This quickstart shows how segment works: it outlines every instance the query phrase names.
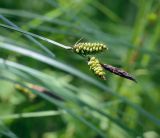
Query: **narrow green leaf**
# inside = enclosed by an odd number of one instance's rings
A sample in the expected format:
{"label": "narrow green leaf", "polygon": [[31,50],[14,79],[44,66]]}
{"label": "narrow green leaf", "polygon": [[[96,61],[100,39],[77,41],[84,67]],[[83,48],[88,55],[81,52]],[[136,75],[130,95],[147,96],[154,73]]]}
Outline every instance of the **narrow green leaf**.
{"label": "narrow green leaf", "polygon": [[37,117],[35,118],[40,117],[55,116],[60,115],[66,113],[62,111],[55,111],[49,110],[51,111],[47,111],[35,112],[23,113],[13,114],[2,116],[0,116],[0,119],[2,120],[15,119],[26,118],[30,118]]}
{"label": "narrow green leaf", "polygon": [[15,134],[6,127],[2,121],[0,121],[0,138],[1,136],[1,135],[8,138],[18,138]]}
{"label": "narrow green leaf", "polygon": [[[52,53],[54,52],[52,52],[46,47],[38,41],[31,36],[24,34],[24,36],[36,44],[47,53],[51,56],[50,57],[54,58],[56,56]],[[0,15],[0,19],[2,19],[5,23],[18,29],[19,29],[19,27],[9,20],[2,15]]]}
{"label": "narrow green leaf", "polygon": [[39,35],[34,34],[29,32],[24,31],[20,29],[6,25],[2,24],[0,24],[0,27],[8,28],[9,29],[14,30],[27,35],[30,36],[43,40],[56,46],[63,47],[61,48],[68,49],[73,49],[69,46],[66,46],[62,44],[47,38],[43,37]]}

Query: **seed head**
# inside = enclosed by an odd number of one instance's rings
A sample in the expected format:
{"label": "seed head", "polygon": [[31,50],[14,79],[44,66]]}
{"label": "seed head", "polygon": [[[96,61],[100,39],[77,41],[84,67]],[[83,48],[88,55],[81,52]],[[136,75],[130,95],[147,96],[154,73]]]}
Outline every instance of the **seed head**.
{"label": "seed head", "polygon": [[107,49],[107,46],[103,44],[99,43],[77,43],[79,44],[75,44],[73,47],[73,51],[76,53],[83,55],[89,55],[98,53],[102,52]]}
{"label": "seed head", "polygon": [[89,67],[90,65],[90,71],[91,69],[94,73],[96,75],[102,79],[105,80],[105,75],[104,77],[105,73],[106,72],[104,72],[102,67],[99,61],[99,60],[94,57],[91,57],[88,62]]}

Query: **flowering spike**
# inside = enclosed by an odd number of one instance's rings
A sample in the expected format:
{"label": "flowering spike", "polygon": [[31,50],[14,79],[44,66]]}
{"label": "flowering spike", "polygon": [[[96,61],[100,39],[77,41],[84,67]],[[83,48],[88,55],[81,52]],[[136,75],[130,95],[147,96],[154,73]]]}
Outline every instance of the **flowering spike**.
{"label": "flowering spike", "polygon": [[133,81],[137,83],[136,79],[131,76],[130,74],[123,70],[112,66],[107,64],[101,64],[102,67],[110,72],[122,77]]}
{"label": "flowering spike", "polygon": [[102,67],[99,61],[99,60],[94,57],[91,57],[88,62],[88,64],[90,67],[90,68],[94,73],[96,75],[102,79],[105,80],[106,79],[104,75],[105,75],[105,72],[104,72]]}
{"label": "flowering spike", "polygon": [[77,43],[79,44],[75,44],[73,47],[73,51],[76,53],[83,55],[88,55],[97,53],[102,52],[107,49],[107,46],[103,44],[99,43]]}

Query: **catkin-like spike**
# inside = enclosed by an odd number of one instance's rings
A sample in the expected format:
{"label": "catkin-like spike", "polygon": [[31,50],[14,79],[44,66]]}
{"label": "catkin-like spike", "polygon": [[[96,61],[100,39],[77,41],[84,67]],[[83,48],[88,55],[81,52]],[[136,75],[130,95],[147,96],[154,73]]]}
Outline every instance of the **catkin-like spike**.
{"label": "catkin-like spike", "polygon": [[136,79],[128,73],[127,72],[123,70],[107,64],[101,64],[103,68],[109,71],[110,71],[110,72],[122,77],[133,81],[137,83]]}
{"label": "catkin-like spike", "polygon": [[73,47],[73,51],[76,53],[83,55],[89,55],[102,52],[107,49],[107,46],[103,44],[99,43],[77,43],[79,44],[75,44]]}
{"label": "catkin-like spike", "polygon": [[94,73],[96,75],[102,79],[105,80],[106,79],[104,75],[105,75],[105,71],[104,73],[103,68],[100,63],[99,60],[94,57],[91,57],[88,62],[88,64],[90,67],[90,68]]}

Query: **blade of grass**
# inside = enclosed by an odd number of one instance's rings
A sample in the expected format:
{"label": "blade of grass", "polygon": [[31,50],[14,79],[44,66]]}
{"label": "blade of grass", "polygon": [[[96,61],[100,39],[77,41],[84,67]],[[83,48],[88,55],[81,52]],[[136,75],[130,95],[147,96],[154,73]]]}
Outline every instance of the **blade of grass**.
{"label": "blade of grass", "polygon": [[[61,11],[59,7],[58,9],[53,9],[50,11],[46,13],[45,13],[43,17],[48,20],[50,21],[57,17],[58,17],[63,14],[62,9]],[[40,19],[36,17],[37,18],[35,18],[26,24],[20,27],[23,29],[28,30],[28,26],[33,25],[36,27],[37,27],[43,23],[43,21],[40,17]]]}
{"label": "blade of grass", "polygon": [[39,35],[34,34],[29,32],[24,31],[20,29],[6,25],[2,24],[0,24],[0,26],[6,28],[17,31],[30,36],[43,40],[56,46],[63,47],[61,48],[67,49],[71,49],[71,47],[63,45],[63,44],[57,42],[47,38],[43,37]]}
{"label": "blade of grass", "polygon": [[[151,39],[149,43],[148,42],[148,46],[147,46],[150,51],[154,51],[157,43],[158,43],[158,42],[160,38],[160,19],[159,19],[157,24],[154,30],[154,32],[152,36],[151,35]],[[145,54],[142,58],[142,61],[141,61],[144,67],[146,67],[148,65],[151,58],[150,56]]]}
{"label": "blade of grass", "polygon": [[18,138],[15,134],[6,127],[0,119],[0,135],[1,133],[0,138],[1,136],[1,135],[5,137],[12,138]]}
{"label": "blade of grass", "polygon": [[[29,35],[24,34],[24,36],[30,40],[37,45],[47,53],[48,53],[49,56],[53,58],[55,57],[55,56],[52,51],[51,51],[46,47],[43,45],[38,41],[31,36]],[[18,29],[19,29],[19,27],[9,20],[2,15],[0,15],[0,19],[2,19],[5,23]]]}
{"label": "blade of grass", "polygon": [[121,22],[122,21],[120,17],[119,17],[112,11],[108,8],[106,7],[108,6],[106,6],[101,3],[97,1],[96,1],[92,3],[92,5],[102,12],[107,16],[113,21],[117,22]]}
{"label": "blade of grass", "polygon": [[39,117],[43,117],[54,116],[60,115],[66,113],[62,110],[61,112],[61,110],[57,111],[56,109],[56,111],[51,110],[49,111],[34,112],[24,113],[13,114],[2,116],[0,118],[1,120],[16,119],[26,118],[30,118],[37,117],[35,118]]}
{"label": "blade of grass", "polygon": [[[1,14],[13,16],[27,18],[31,19],[35,19],[35,18],[39,20],[41,20],[41,22],[45,22],[43,21],[47,22],[52,23],[63,26],[77,29],[79,28],[77,26],[72,24],[72,23],[58,19],[55,18],[54,20],[50,17],[43,15],[41,15],[33,13],[27,11],[8,9],[0,8],[0,12]],[[33,24],[29,23],[31,24],[27,24],[27,27],[31,26],[35,26],[33,27],[39,28]]]}

